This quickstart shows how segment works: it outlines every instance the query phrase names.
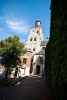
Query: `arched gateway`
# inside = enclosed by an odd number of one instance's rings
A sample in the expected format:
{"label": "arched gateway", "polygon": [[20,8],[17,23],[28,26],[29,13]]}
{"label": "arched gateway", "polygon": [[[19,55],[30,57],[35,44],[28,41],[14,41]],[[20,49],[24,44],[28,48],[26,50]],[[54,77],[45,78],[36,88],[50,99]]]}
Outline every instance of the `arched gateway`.
{"label": "arched gateway", "polygon": [[42,64],[43,66],[43,58],[40,56],[38,56],[36,60],[36,74],[40,75]]}
{"label": "arched gateway", "polygon": [[44,70],[43,63],[43,56],[41,55],[42,56],[38,55],[34,55],[31,61],[30,73],[34,74],[35,75],[42,75]]}

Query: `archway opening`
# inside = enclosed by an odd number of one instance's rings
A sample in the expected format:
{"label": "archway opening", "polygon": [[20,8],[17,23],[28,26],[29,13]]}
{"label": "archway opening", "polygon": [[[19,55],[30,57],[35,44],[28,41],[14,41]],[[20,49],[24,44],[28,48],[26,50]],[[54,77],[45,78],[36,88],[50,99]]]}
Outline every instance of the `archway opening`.
{"label": "archway opening", "polygon": [[40,74],[40,66],[38,64],[36,67],[36,74]]}

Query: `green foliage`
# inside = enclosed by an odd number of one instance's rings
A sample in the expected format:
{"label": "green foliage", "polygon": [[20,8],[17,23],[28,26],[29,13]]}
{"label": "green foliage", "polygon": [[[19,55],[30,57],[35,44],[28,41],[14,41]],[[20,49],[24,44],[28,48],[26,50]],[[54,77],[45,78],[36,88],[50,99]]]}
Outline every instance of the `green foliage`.
{"label": "green foliage", "polygon": [[18,81],[18,79],[16,78],[2,78],[4,79],[0,79],[0,86],[7,86],[11,84],[12,83],[14,83]]}
{"label": "green foliage", "polygon": [[15,37],[9,37],[4,40],[1,40],[0,43],[0,54],[2,63],[5,67],[9,69],[9,68],[14,67],[16,67],[21,61],[19,57],[21,57],[19,56],[23,54],[27,51],[24,49],[24,44],[19,41],[19,37],[17,36],[13,36]]}
{"label": "green foliage", "polygon": [[66,8],[67,4],[67,0],[51,0],[51,19],[50,34],[50,39],[47,45],[46,50],[46,54],[45,67],[46,79],[48,84],[52,90],[55,95],[57,99],[58,100],[67,100],[67,32],[66,34],[67,30],[67,10]]}

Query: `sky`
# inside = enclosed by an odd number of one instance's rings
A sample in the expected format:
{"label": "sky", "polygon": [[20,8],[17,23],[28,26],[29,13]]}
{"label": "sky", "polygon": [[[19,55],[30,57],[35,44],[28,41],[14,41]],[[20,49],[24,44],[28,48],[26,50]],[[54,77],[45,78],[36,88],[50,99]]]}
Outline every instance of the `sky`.
{"label": "sky", "polygon": [[49,37],[50,35],[50,0],[0,0],[0,40],[8,38],[9,36],[13,36],[16,35],[20,37],[20,41],[24,43],[25,43],[25,42],[27,39],[30,32],[30,28],[33,27],[35,27],[35,23],[38,19],[39,21],[40,19],[43,30],[44,34],[44,39],[46,42],[48,36]]}

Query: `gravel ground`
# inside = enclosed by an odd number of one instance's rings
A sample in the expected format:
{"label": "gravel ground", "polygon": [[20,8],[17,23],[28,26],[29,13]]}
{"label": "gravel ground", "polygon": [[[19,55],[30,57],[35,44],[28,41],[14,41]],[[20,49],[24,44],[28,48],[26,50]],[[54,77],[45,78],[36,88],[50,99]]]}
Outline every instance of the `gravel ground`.
{"label": "gravel ground", "polygon": [[6,87],[0,87],[0,100],[55,100],[52,94],[51,93],[51,92],[47,86],[46,86],[45,82],[44,77],[34,76],[30,76],[23,79],[23,80],[14,85]]}

